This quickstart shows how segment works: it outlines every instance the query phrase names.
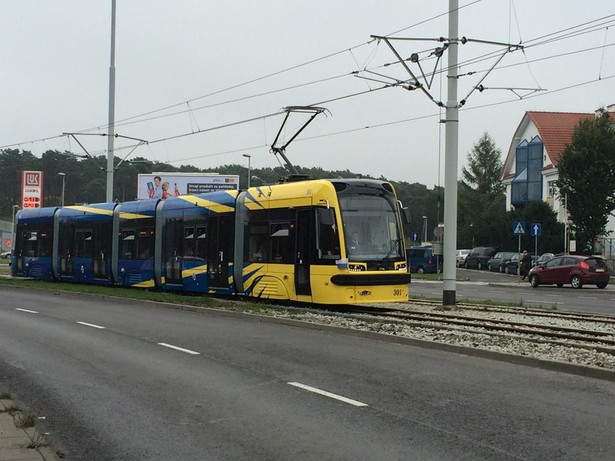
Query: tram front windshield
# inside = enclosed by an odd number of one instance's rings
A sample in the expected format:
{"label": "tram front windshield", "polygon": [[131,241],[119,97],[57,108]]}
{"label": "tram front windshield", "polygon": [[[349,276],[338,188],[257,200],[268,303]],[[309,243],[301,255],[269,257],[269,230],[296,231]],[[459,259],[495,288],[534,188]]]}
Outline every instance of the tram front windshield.
{"label": "tram front windshield", "polygon": [[372,260],[403,259],[401,227],[396,210],[396,203],[394,196],[376,195],[350,195],[339,197],[340,205],[344,227],[344,236],[346,244],[346,253],[350,259],[367,261]]}

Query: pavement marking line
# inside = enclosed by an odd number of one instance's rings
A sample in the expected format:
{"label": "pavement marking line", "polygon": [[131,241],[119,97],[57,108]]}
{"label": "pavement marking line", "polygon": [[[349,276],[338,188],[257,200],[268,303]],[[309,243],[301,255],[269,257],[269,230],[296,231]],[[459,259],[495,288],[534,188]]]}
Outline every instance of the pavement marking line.
{"label": "pavement marking line", "polygon": [[597,299],[596,297],[590,296],[579,296],[579,299]]}
{"label": "pavement marking line", "polygon": [[369,405],[367,404],[332,393],[316,388],[303,384],[296,382],[288,382],[287,384],[315,393],[331,398],[359,407],[365,407]]}
{"label": "pavement marking line", "polygon": [[20,308],[14,308],[19,311],[28,313],[37,314],[40,312],[32,310],[31,310]]}
{"label": "pavement marking line", "polygon": [[165,343],[157,343],[160,345],[164,347],[165,347],[179,351],[193,355],[200,355],[200,353],[198,352],[183,348],[169,344]]}
{"label": "pavement marking line", "polygon": [[84,322],[79,321],[75,323],[77,323],[86,326],[99,329],[105,329],[105,327],[97,325]]}
{"label": "pavement marking line", "polygon": [[563,295],[553,294],[547,294],[544,296],[555,297],[563,297]]}

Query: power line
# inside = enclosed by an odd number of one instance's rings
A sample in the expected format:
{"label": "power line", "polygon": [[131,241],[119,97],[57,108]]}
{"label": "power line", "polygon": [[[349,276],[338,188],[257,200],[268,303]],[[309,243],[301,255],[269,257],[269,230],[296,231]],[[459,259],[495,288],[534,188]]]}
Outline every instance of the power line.
{"label": "power line", "polygon": [[[338,55],[365,45],[361,44],[346,50],[340,51],[294,66],[236,85],[220,90],[192,99],[187,102],[178,103],[167,107],[124,119],[124,124],[120,120],[120,125],[133,123],[137,123],[182,114],[189,112],[246,100],[272,94],[279,92],[328,81],[353,74],[342,74],[270,91],[200,107],[192,108],[142,120],[133,120],[138,117],[155,113],[164,110],[186,104],[191,101],[195,101],[258,81],[276,75]],[[615,16],[615,14],[613,14],[541,36],[526,42],[530,44],[525,46],[530,47],[542,45],[548,43],[573,37],[582,34],[594,32],[603,29],[607,23],[598,24],[601,29],[596,29],[596,23]],[[175,139],[244,123],[278,114],[278,113],[257,117],[203,130],[171,136],[154,142],[158,142]],[[366,91],[349,94],[316,103],[320,105],[324,103],[337,101],[365,94],[392,86],[391,84],[386,86]],[[9,144],[0,147],[0,149],[9,147],[18,146],[25,144],[41,142],[61,137],[59,136],[53,136],[35,140]],[[459,64],[465,66],[479,62],[493,56],[493,52],[480,56]],[[564,56],[585,51],[584,49],[579,51],[572,52],[531,60],[526,60],[525,64],[532,62]],[[440,17],[447,13],[443,13],[393,33],[400,32]],[[572,31],[588,25],[585,29],[577,30],[566,35],[560,35],[564,32]],[[481,1],[477,0],[459,8],[465,8]],[[507,68],[520,64],[513,64],[514,65],[500,66],[501,69]],[[534,44],[530,43],[546,38],[550,38]],[[589,50],[599,49],[600,47],[586,49]],[[441,68],[440,72],[446,72],[446,69]],[[604,46],[612,46],[612,43]],[[93,130],[92,128],[83,131]],[[483,71],[475,71],[474,73]]]}

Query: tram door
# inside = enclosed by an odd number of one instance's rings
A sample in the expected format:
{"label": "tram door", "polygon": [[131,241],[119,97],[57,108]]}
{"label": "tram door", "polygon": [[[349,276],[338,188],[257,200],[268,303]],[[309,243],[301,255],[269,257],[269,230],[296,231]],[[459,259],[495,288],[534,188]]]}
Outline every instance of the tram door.
{"label": "tram door", "polygon": [[227,289],[229,286],[229,264],[233,259],[233,249],[234,223],[233,216],[214,216],[209,218],[207,230],[207,256],[208,286],[211,288],[220,288]]}
{"label": "tram door", "polygon": [[297,245],[296,249],[295,272],[295,289],[297,295],[311,295],[310,274],[310,242],[311,216],[312,210],[307,209],[303,210],[297,210],[297,222],[296,239]]}

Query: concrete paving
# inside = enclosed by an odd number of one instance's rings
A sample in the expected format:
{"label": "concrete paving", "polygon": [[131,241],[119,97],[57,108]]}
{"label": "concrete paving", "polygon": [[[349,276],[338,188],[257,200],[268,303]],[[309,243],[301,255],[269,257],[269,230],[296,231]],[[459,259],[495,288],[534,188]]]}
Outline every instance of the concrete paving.
{"label": "concrete paving", "polygon": [[14,409],[18,407],[10,400],[0,400],[0,461],[57,461],[59,458],[50,446],[46,435],[38,431],[35,427],[29,428],[19,428],[16,424],[24,414],[20,412],[9,412],[9,409]]}

